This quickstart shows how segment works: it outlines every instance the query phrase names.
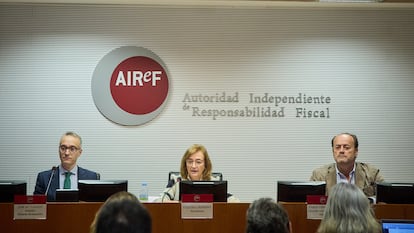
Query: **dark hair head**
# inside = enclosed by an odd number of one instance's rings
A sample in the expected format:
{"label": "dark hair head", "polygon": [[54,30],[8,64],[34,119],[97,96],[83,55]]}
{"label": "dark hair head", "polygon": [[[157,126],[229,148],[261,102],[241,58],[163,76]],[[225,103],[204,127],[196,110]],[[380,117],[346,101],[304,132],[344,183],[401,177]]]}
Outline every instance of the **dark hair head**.
{"label": "dark hair head", "polygon": [[359,145],[359,144],[357,136],[353,134],[349,133],[348,133],[344,132],[346,133],[341,133],[337,135],[336,135],[332,138],[331,143],[332,149],[334,146],[334,141],[337,136],[342,135],[348,135],[352,137],[354,142],[354,146],[357,150]]}
{"label": "dark hair head", "polygon": [[127,192],[119,192],[110,197],[103,205],[97,214],[91,228],[91,232],[98,233],[151,233],[151,218],[147,210],[139,201],[135,196]]}
{"label": "dark hair head", "polygon": [[247,211],[247,224],[246,233],[288,233],[290,232],[288,215],[281,205],[277,204],[273,199],[269,198],[260,198],[252,203]]}

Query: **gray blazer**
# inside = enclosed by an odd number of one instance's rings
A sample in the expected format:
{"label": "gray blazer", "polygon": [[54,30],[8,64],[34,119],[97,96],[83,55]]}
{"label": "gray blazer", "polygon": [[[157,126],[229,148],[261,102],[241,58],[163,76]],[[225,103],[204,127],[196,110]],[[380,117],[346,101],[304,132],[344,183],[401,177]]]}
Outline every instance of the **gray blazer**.
{"label": "gray blazer", "polygon": [[[368,197],[376,195],[376,183],[385,181],[383,177],[380,173],[379,169],[371,165],[365,163],[357,162],[355,164],[355,183]],[[336,172],[335,163],[332,163],[316,169],[312,172],[312,176],[310,178],[311,181],[326,181],[326,195],[328,195],[330,190],[337,182],[337,176]]]}

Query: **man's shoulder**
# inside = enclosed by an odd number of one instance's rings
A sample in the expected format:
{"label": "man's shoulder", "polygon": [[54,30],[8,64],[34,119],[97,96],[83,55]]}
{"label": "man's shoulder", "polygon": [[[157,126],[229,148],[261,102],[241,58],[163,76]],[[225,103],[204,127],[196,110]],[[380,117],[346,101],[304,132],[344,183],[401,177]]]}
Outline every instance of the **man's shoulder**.
{"label": "man's shoulder", "polygon": [[51,175],[52,171],[52,169],[47,169],[49,170],[40,171],[37,176],[38,181],[41,182],[46,182],[46,180],[48,180]]}
{"label": "man's shoulder", "polygon": [[78,166],[78,170],[79,176],[83,178],[84,177],[89,179],[94,178],[98,176],[99,176],[97,172]]}
{"label": "man's shoulder", "polygon": [[93,171],[82,167],[78,166],[78,171],[81,172],[81,171],[84,172],[93,173],[97,173]]}
{"label": "man's shoulder", "polygon": [[357,164],[356,162],[356,172],[358,176],[368,178],[366,179],[371,179],[370,182],[383,182],[384,180],[384,178],[381,173],[379,168],[376,167],[367,163],[358,162]]}
{"label": "man's shoulder", "polygon": [[51,175],[49,174],[53,171],[50,169],[48,170],[40,171],[38,174],[38,176],[46,176]]}
{"label": "man's shoulder", "polygon": [[326,172],[332,169],[335,169],[335,164],[333,163],[329,163],[331,164],[326,164],[322,166],[315,169],[314,168],[314,172]]}
{"label": "man's shoulder", "polygon": [[310,179],[313,180],[326,180],[326,178],[330,175],[328,174],[335,173],[335,164],[331,163],[332,164],[327,164],[317,168],[313,170],[312,175]]}
{"label": "man's shoulder", "polygon": [[360,162],[356,162],[356,165],[357,169],[360,169],[368,171],[375,171],[380,170],[377,167],[368,163]]}

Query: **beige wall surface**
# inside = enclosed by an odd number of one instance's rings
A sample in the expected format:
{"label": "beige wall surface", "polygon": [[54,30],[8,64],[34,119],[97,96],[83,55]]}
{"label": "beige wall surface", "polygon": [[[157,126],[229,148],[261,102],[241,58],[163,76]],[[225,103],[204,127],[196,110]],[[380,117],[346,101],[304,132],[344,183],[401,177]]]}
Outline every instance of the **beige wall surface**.
{"label": "beige wall surface", "polygon": [[[57,147],[60,135],[68,130],[75,130],[84,138],[84,150],[79,162],[80,166],[99,171],[103,179],[128,179],[130,192],[137,193],[140,181],[148,181],[151,196],[159,195],[166,183],[168,171],[179,170],[180,159],[187,147],[194,143],[201,143],[206,146],[213,161],[213,170],[222,172],[229,183],[229,190],[243,201],[249,201],[262,196],[276,197],[276,180],[308,180],[313,169],[321,165],[332,162],[330,142],[332,136],[343,131],[358,134],[360,141],[359,161],[369,162],[379,167],[388,181],[414,182],[412,146],[414,135],[414,43],[414,16],[412,8],[396,7],[341,7],[328,10],[323,7],[201,7],[125,6],[64,4],[58,5],[4,4],[0,9],[0,179],[27,179],[29,193],[33,190],[37,172],[48,169],[59,163]],[[121,46],[142,46],[154,52],[165,62],[171,75],[171,87],[167,105],[157,118],[141,126],[121,126],[106,119],[96,108],[91,93],[91,78],[97,64],[108,52]],[[238,96],[238,102],[188,102],[185,96],[223,96]],[[277,98],[292,97],[294,102],[280,104],[252,101],[252,96],[264,101],[267,95]],[[324,114],[324,118],[304,117],[303,110]],[[305,103],[306,97],[325,100],[320,103]],[[198,113],[202,112],[220,112],[219,116],[203,116]],[[248,111],[258,111],[260,116],[247,116]],[[276,112],[276,117],[268,117],[266,111]],[[233,116],[237,112],[246,111],[246,116]]]}

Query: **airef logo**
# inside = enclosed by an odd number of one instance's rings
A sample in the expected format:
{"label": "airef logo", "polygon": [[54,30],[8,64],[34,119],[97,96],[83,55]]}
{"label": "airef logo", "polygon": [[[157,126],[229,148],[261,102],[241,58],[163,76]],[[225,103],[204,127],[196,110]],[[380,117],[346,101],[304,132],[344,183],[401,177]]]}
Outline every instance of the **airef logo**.
{"label": "airef logo", "polygon": [[149,50],[141,47],[126,46],[115,49],[103,57],[95,69],[92,79],[92,93],[95,104],[100,112],[108,119],[122,125],[141,125],[155,118],[162,110],[165,106],[169,91],[169,74],[165,65],[159,57]]}

